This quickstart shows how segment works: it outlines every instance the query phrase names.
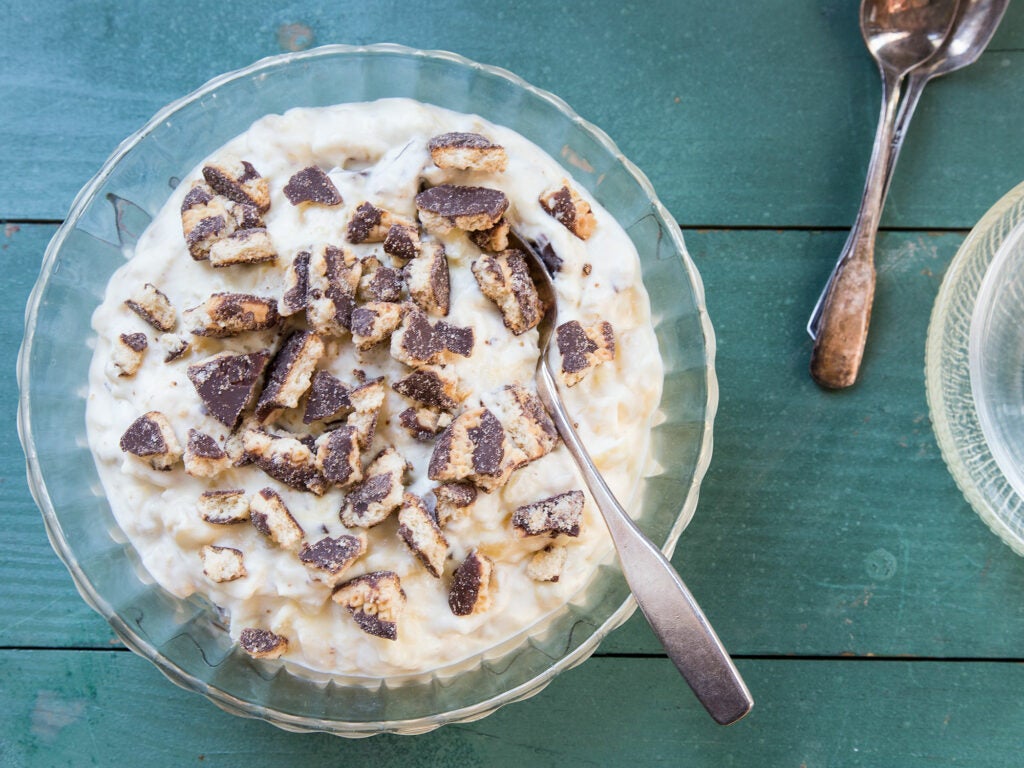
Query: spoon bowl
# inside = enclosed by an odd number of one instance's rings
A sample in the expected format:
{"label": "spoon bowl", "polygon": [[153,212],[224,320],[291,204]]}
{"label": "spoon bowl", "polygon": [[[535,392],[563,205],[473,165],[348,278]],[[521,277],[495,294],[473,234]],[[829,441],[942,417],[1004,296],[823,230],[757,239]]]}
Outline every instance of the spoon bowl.
{"label": "spoon bowl", "polygon": [[935,0],[928,2],[914,2],[910,0],[863,0],[860,13],[862,36],[869,51],[879,64],[905,74],[933,56],[945,40],[958,5],[957,0]]}

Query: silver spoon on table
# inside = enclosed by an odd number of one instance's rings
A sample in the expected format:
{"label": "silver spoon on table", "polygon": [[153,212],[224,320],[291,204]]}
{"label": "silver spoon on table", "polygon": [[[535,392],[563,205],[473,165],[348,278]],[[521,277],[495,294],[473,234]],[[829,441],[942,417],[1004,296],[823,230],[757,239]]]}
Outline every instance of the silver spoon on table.
{"label": "silver spoon on table", "polygon": [[861,31],[868,49],[879,65],[883,84],[882,107],[864,190],[856,220],[828,287],[811,356],[810,372],[815,381],[828,388],[842,388],[852,385],[856,379],[864,351],[875,288],[874,247],[887,178],[888,158],[893,139],[901,84],[906,75],[934,55],[949,33],[960,4],[957,0],[862,0],[860,12]]}
{"label": "silver spoon on table", "polygon": [[[882,198],[883,207],[908,127],[925,86],[932,79],[950,73],[974,63],[986,48],[1000,23],[1010,0],[962,0],[950,32],[936,54],[910,72],[906,81],[906,88],[896,121],[893,140],[890,146]],[[823,306],[828,287],[827,283],[813,310],[806,329],[813,340],[817,335]],[[829,283],[838,268],[838,262],[829,279]]]}
{"label": "silver spoon on table", "polygon": [[571,454],[605,521],[617,550],[623,573],[637,603],[668,655],[708,712],[718,723],[728,725],[740,719],[751,710],[753,700],[737,669],[695,600],[665,556],[641,531],[617,501],[595,466],[574,428],[558,390],[547,356],[552,333],[557,324],[557,296],[550,276],[540,256],[524,239],[512,233],[512,244],[525,253],[530,273],[546,312],[538,326],[539,357],[535,377],[539,397],[550,414],[560,436]]}

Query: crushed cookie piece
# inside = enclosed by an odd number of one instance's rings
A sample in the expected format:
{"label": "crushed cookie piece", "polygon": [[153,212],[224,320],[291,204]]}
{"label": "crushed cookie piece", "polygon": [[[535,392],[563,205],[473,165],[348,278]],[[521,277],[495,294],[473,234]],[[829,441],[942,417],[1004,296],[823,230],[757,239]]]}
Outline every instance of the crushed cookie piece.
{"label": "crushed cookie piece", "polygon": [[552,544],[534,554],[527,566],[527,575],[533,580],[543,582],[558,582],[563,571],[567,558],[568,551],[566,547]]}
{"label": "crushed cookie piece", "polygon": [[364,450],[368,449],[372,444],[380,411],[384,403],[386,395],[383,376],[374,379],[365,381],[349,391],[349,399],[354,411],[348,417],[346,421],[347,425],[355,428],[360,447]]}
{"label": "crushed cookie piece", "polygon": [[255,416],[250,413],[241,419],[241,424],[234,428],[224,441],[224,449],[231,460],[234,467],[242,467],[255,463],[255,457],[244,450],[244,435],[250,430],[263,430]]}
{"label": "crushed cookie piece", "polygon": [[265,229],[265,223],[261,214],[258,208],[252,204],[231,202],[231,212],[237,224],[237,229],[242,230],[261,229]]}
{"label": "crushed cookie piece", "polygon": [[553,538],[561,534],[573,537],[579,536],[584,502],[583,492],[579,490],[573,490],[518,507],[513,514],[512,525],[517,536],[521,537],[542,535],[546,534]]}
{"label": "crushed cookie piece", "polygon": [[402,503],[405,474],[409,467],[405,459],[393,448],[389,447],[379,453],[366,470],[364,480],[356,486],[347,494],[340,512],[341,523],[350,528],[369,528],[382,522]]}
{"label": "crushed cookie piece", "polygon": [[348,225],[346,239],[352,244],[375,243],[385,241],[392,226],[413,226],[411,222],[384,209],[375,206],[368,202],[362,202],[356,209]]}
{"label": "crushed cookie piece", "polygon": [[242,444],[244,451],[261,470],[271,477],[290,487],[303,491],[309,491],[317,495],[323,495],[328,488],[328,483],[316,466],[312,448],[304,442],[295,437],[271,435],[259,429],[247,429],[242,435]]}
{"label": "crushed cookie piece", "polygon": [[354,427],[344,425],[323,434],[316,440],[316,466],[327,481],[341,488],[350,486],[362,480],[362,467],[360,461],[360,446],[357,431]]}
{"label": "crushed cookie piece", "polygon": [[416,309],[406,313],[403,323],[392,335],[390,351],[393,358],[412,367],[418,367],[439,363],[447,351],[452,353],[467,357],[472,354],[475,335],[472,327],[457,327],[440,320],[433,326],[422,310]]}
{"label": "crushed cookie piece", "polygon": [[437,316],[447,316],[450,306],[450,279],[449,266],[442,243],[428,243],[423,245],[419,256],[408,263],[403,270],[411,298],[416,305],[426,313]]}
{"label": "crushed cookie piece", "polygon": [[458,381],[450,369],[437,366],[424,366],[418,368],[392,384],[392,389],[404,396],[430,408],[435,408],[445,411],[453,411],[459,402]]}
{"label": "crushed cookie piece", "polygon": [[242,551],[234,548],[211,545],[204,545],[200,551],[200,557],[203,563],[203,574],[213,582],[219,583],[228,582],[247,576],[243,555]]}
{"label": "crushed cookie piece", "polygon": [[496,224],[509,208],[509,201],[503,191],[482,187],[443,184],[428,189],[418,194],[415,199],[421,221],[428,230],[440,235],[446,234],[454,228],[469,231],[488,229]]}
{"label": "crushed cookie piece", "polygon": [[160,411],[150,411],[136,419],[126,430],[120,439],[120,447],[122,451],[129,453],[145,461],[156,470],[168,471],[182,458],[182,449],[167,418]]}
{"label": "crushed cookie piece", "polygon": [[365,302],[397,302],[401,301],[404,282],[404,276],[402,270],[382,265],[378,257],[371,255],[362,259],[362,273],[357,294],[359,300]]}
{"label": "crushed cookie piece", "polygon": [[215,193],[209,185],[202,181],[195,181],[184,198],[181,209],[182,230],[186,245],[193,260],[200,261],[207,259],[212,245],[219,240],[231,234],[238,225],[233,210],[235,203]]}
{"label": "crushed cookie piece", "polygon": [[237,355],[222,353],[190,366],[187,370],[188,377],[195,387],[209,414],[219,422],[232,429],[237,425],[242,412],[255,397],[256,390],[270,357],[266,350],[252,353]]}
{"label": "crushed cookie piece", "polygon": [[212,436],[195,429],[189,429],[184,458],[184,464],[185,472],[191,476],[208,478],[214,477],[231,466],[231,460]]}
{"label": "crushed cookie piece", "polygon": [[507,154],[503,146],[495,144],[480,134],[463,132],[451,132],[430,138],[428,148],[435,166],[444,169],[471,170],[496,173],[505,171],[507,164]]}
{"label": "crushed cookie piece", "polygon": [[383,250],[400,263],[404,263],[418,256],[421,246],[418,227],[414,224],[392,224],[383,243]]}
{"label": "crushed cookie piece", "polygon": [[422,563],[430,574],[437,578],[441,578],[448,552],[448,542],[441,530],[435,517],[427,507],[423,499],[413,493],[405,493],[398,515],[398,535]]}
{"label": "crushed cookie piece", "polygon": [[472,263],[472,271],[483,295],[495,303],[502,315],[504,323],[514,334],[519,335],[535,327],[543,317],[545,310],[529,272],[525,256],[519,250],[507,250],[495,255],[483,255]]}
{"label": "crushed cookie piece", "polygon": [[221,268],[241,264],[257,264],[277,261],[277,252],[266,228],[260,227],[236,229],[228,235],[219,239],[210,246],[208,256],[210,265],[216,268]]}
{"label": "crushed cookie piece", "polygon": [[369,242],[378,242],[386,238],[387,228],[383,226],[383,210],[365,201],[358,205],[349,222],[347,230],[347,240],[354,244]]}
{"label": "crushed cookie piece", "polygon": [[318,334],[310,331],[295,331],[289,336],[268,367],[265,386],[256,406],[255,415],[261,423],[266,424],[276,419],[283,410],[295,407],[309,386],[313,371],[325,350],[324,344]]}
{"label": "crushed cookie piece", "polygon": [[356,536],[344,534],[335,538],[326,537],[312,544],[305,544],[298,554],[300,560],[309,568],[317,572],[328,586],[332,588],[336,587],[341,578],[354,562],[367,551],[367,539],[364,535]]}
{"label": "crushed cookie piece", "polygon": [[509,245],[510,222],[503,216],[493,227],[486,229],[469,232],[469,238],[476,246],[485,251],[499,253],[507,249]]}
{"label": "crushed cookie piece", "polygon": [[293,174],[283,189],[284,195],[293,206],[310,206],[314,205],[329,206],[335,206],[343,203],[342,196],[329,176],[319,167],[314,165],[307,167]]}
{"label": "crushed cookie piece", "polygon": [[450,415],[446,413],[439,413],[431,409],[410,407],[399,413],[398,418],[399,425],[408,432],[413,439],[424,442],[429,442],[439,433],[450,424],[452,420]]}
{"label": "crushed cookie piece", "polygon": [[591,207],[574,189],[569,186],[568,181],[563,181],[563,186],[540,195],[539,202],[545,211],[580,239],[585,240],[591,236],[596,226],[596,219],[593,214]]}
{"label": "crushed cookie piece", "polygon": [[391,336],[391,355],[397,360],[413,367],[437,363],[444,350],[442,342],[424,313],[417,309],[407,313],[402,324]]}
{"label": "crushed cookie piece", "polygon": [[433,489],[436,502],[435,509],[439,524],[443,529],[449,521],[465,516],[471,509],[477,498],[478,490],[473,484],[462,482],[449,482],[440,484]]}
{"label": "crushed cookie piece", "polygon": [[247,522],[250,518],[250,504],[248,492],[240,489],[204,491],[200,496],[197,504],[197,508],[202,519],[209,523],[217,525],[232,525]]}
{"label": "crushed cookie piece", "polygon": [[548,273],[553,277],[560,271],[564,260],[556,253],[550,241],[546,235],[540,234],[535,241],[529,241],[532,247],[543,263]]}
{"label": "crushed cookie piece", "polygon": [[113,345],[111,358],[114,366],[119,372],[119,376],[124,377],[133,376],[141,366],[148,347],[148,339],[144,333],[133,333],[129,334],[121,333]]}
{"label": "crushed cookie piece", "polygon": [[349,395],[349,389],[337,378],[323,370],[316,370],[312,376],[303,417],[304,424],[310,424],[316,421],[329,421],[346,415],[353,409]]}
{"label": "crushed cookie piece", "polygon": [[496,414],[514,444],[524,452],[527,461],[533,461],[551,452],[557,443],[558,437],[557,429],[538,396],[519,384],[506,386],[481,398],[482,402]]}
{"label": "crushed cookie piece", "polygon": [[202,304],[183,312],[183,323],[192,335],[216,338],[225,338],[248,332],[262,331],[276,327],[281,319],[278,312],[276,299],[248,294],[232,293],[214,293]]}
{"label": "crushed cookie piece", "polygon": [[250,162],[242,160],[225,159],[207,164],[202,169],[202,175],[211,188],[228,199],[239,203],[253,206],[262,214],[269,210],[270,205],[269,186],[268,181],[259,174]]}
{"label": "crushed cookie piece", "polygon": [[285,273],[285,288],[279,308],[279,313],[283,316],[290,316],[306,310],[308,303],[309,267],[311,255],[309,251],[302,251],[296,254]]}
{"label": "crushed cookie piece", "polygon": [[308,287],[306,313],[307,320],[312,329],[326,336],[339,336],[350,328],[351,314],[356,305],[355,298],[361,275],[362,263],[347,249],[329,245],[321,245],[311,251],[308,273]]}
{"label": "crushed cookie piece", "polygon": [[146,322],[158,330],[164,332],[173,331],[176,324],[176,313],[167,296],[151,283],[145,283],[143,287],[124,302],[127,306]]}
{"label": "crushed cookie piece", "polygon": [[561,324],[556,330],[556,340],[562,358],[561,373],[566,386],[573,387],[595,368],[603,362],[615,359],[615,344],[614,331],[610,323],[603,321],[591,326],[584,326],[578,321],[574,320]]}
{"label": "crushed cookie piece", "polygon": [[250,500],[250,520],[254,528],[283,549],[297,551],[303,540],[304,531],[291,514],[280,495],[269,486],[253,494]]}
{"label": "crushed cookie piece", "polygon": [[272,659],[280,657],[287,651],[288,643],[287,638],[266,630],[254,628],[244,628],[241,632],[239,642],[241,646],[251,657],[261,659]]}
{"label": "crushed cookie piece", "polygon": [[400,325],[407,310],[406,306],[390,302],[376,301],[367,303],[354,309],[351,318],[351,332],[353,342],[359,350],[367,350],[388,339],[395,329]]}
{"label": "crushed cookie piece", "polygon": [[186,337],[169,333],[165,333],[158,336],[158,341],[164,351],[163,363],[169,363],[186,356],[190,348],[190,342]]}
{"label": "crushed cookie piece", "polygon": [[527,457],[512,441],[501,423],[491,411],[481,407],[462,412],[437,438],[428,466],[428,477],[433,480],[446,481],[469,480],[485,490],[490,491],[505,484],[512,472],[527,463]]}
{"label": "crushed cookie piece", "polygon": [[463,357],[470,357],[475,343],[475,335],[472,327],[460,327],[451,325],[444,321],[438,321],[435,327],[436,334],[439,338],[441,346],[444,350]]}
{"label": "crushed cookie piece", "polygon": [[448,600],[452,613],[457,616],[465,616],[484,612],[489,608],[492,600],[491,589],[491,580],[494,566],[492,560],[473,549],[453,574]]}
{"label": "crushed cookie piece", "polygon": [[397,624],[406,603],[406,596],[397,573],[390,571],[376,571],[352,579],[338,587],[332,595],[333,601],[347,608],[360,628],[369,634],[389,640],[396,640],[398,636]]}

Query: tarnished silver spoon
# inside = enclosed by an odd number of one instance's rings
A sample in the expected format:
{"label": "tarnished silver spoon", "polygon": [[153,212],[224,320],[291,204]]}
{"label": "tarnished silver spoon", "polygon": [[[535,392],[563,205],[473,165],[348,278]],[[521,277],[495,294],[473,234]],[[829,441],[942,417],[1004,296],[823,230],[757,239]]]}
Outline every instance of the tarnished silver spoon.
{"label": "tarnished silver spoon", "polygon": [[550,414],[559,434],[574,460],[606,523],[617,550],[623,573],[637,603],[668,655],[711,716],[720,724],[731,724],[746,715],[753,705],[753,700],[737,669],[695,600],[665,556],[641,531],[617,501],[595,466],[574,428],[558,390],[547,356],[552,334],[557,324],[557,296],[550,276],[541,258],[527,242],[513,233],[512,244],[526,253],[531,276],[547,312],[538,326],[539,357],[535,377],[539,397]]}
{"label": "tarnished silver spoon", "polygon": [[[987,46],[999,25],[1010,0],[962,0],[951,30],[936,54],[910,72],[906,80],[906,87],[896,120],[893,140],[889,150],[882,201],[883,207],[897,162],[910,122],[926,84],[932,79],[952,72],[974,63]],[[823,306],[828,287],[827,283],[813,310],[806,329],[813,340],[817,335]],[[832,274],[838,269],[838,262]]]}
{"label": "tarnished silver spoon", "polygon": [[892,144],[901,84],[906,75],[934,55],[949,34],[959,6],[958,0],[862,0],[860,13],[862,34],[869,50],[878,63],[883,83],[882,107],[866,181],[857,217],[827,290],[811,358],[810,371],[815,381],[828,388],[843,388],[853,384],[859,371],[867,335],[875,288],[874,247],[887,178],[889,150]]}

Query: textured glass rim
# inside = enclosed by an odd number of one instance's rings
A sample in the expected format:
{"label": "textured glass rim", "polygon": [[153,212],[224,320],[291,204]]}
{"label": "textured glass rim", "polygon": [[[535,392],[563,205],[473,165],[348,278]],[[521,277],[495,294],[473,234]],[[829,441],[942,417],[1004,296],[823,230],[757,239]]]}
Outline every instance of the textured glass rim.
{"label": "textured glass rim", "polygon": [[1017,466],[1000,435],[995,416],[986,405],[987,388],[982,368],[983,344],[1000,282],[997,278],[1004,275],[1015,245],[1020,248],[1024,232],[1018,221],[1000,242],[986,270],[978,291],[977,300],[972,312],[968,355],[972,393],[982,431],[986,438],[986,443],[1000,471],[1019,497],[1024,487],[1024,467]]}
{"label": "textured glass rim", "polygon": [[99,189],[122,158],[174,113],[231,81],[255,75],[265,70],[323,56],[388,54],[444,61],[503,79],[546,102],[589,135],[618,162],[643,191],[672,242],[688,278],[703,337],[705,364],[703,368],[706,391],[704,426],[689,489],[661,550],[670,558],[681,533],[692,518],[698,500],[699,488],[711,460],[714,419],[720,394],[715,369],[716,341],[706,306],[702,279],[687,251],[679,225],[658,198],[647,176],[620,151],[608,135],[601,129],[577,115],[565,101],[551,93],[535,87],[506,69],[478,63],[448,51],[414,49],[396,44],[384,43],[363,46],[327,45],[305,51],[265,57],[248,66],[216,76],[197,89],[160,109],[144,126],[120,143],[98,172],[75,197],[68,214],[49,243],[25,312],[25,335],[18,355],[17,376],[19,390],[18,433],[26,456],[28,487],[42,514],[49,542],[73,578],[76,588],[88,605],[101,614],[128,648],[152,662],[168,679],[185,689],[200,692],[218,706],[234,714],[262,719],[290,731],[323,731],[352,736],[384,732],[421,733],[448,722],[475,720],[507,704],[536,694],[558,674],[588,658],[607,635],[625,621],[637,607],[631,596],[580,646],[530,681],[473,705],[422,718],[368,722],[329,720],[293,715],[238,698],[204,682],[168,660],[123,621],[86,578],[68,544],[44,482],[31,433],[29,406],[29,365],[37,316],[58,252]]}
{"label": "textured glass rim", "polygon": [[[1024,555],[1024,540],[1004,521],[1004,511],[1009,503],[1024,504],[1001,470],[983,475],[982,467],[999,467],[987,442],[967,446],[957,435],[957,422],[969,421],[983,434],[973,392],[969,348],[972,322],[976,314],[978,294],[1001,244],[1020,222],[1019,204],[1024,200],[1024,182],[1005,194],[979,221],[959,248],[948,269],[938,292],[928,328],[925,358],[926,394],[933,427],[941,453],[951,474],[964,496],[988,527],[1019,555]],[[943,383],[952,379],[971,393],[969,412],[958,411],[946,398]],[[957,356],[949,355],[945,340],[952,335],[961,354]],[[998,241],[992,248],[987,243],[992,237]],[[958,299],[966,303],[958,307]]]}

